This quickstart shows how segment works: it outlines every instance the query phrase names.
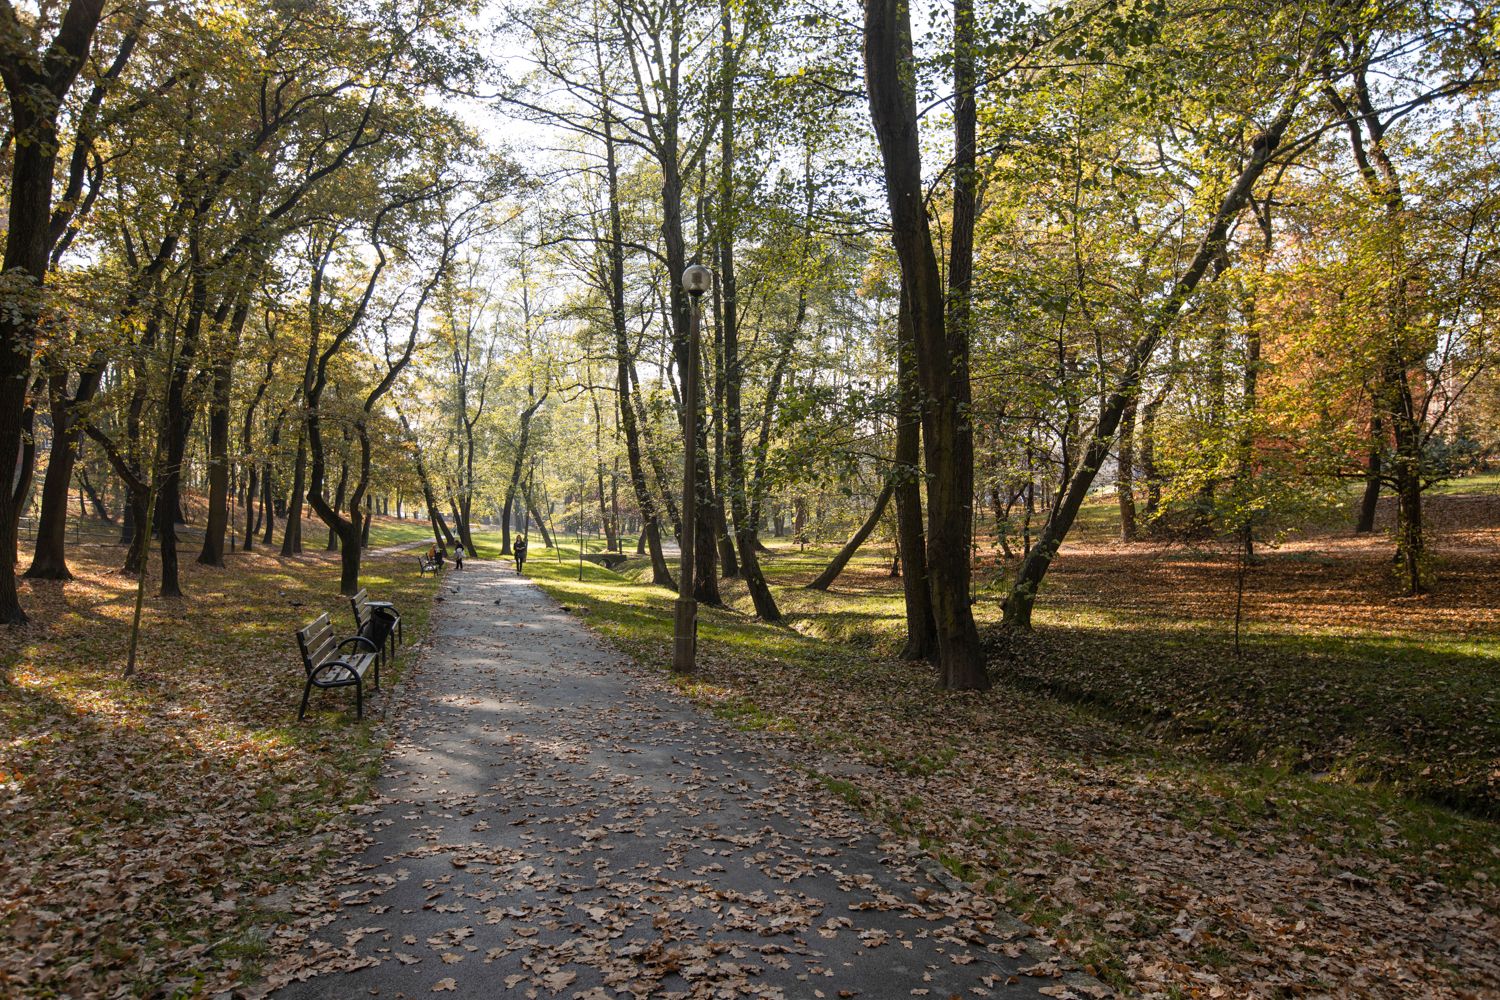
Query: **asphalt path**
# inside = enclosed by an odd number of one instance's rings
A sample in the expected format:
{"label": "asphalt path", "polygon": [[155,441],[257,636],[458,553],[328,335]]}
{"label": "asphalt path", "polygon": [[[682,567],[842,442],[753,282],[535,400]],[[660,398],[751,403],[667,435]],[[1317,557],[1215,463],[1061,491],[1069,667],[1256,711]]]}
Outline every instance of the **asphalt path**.
{"label": "asphalt path", "polygon": [[827,998],[1107,996],[1087,980],[1058,978],[1054,964],[995,903],[935,873],[929,861],[882,837],[797,764],[767,753],[740,732],[696,708],[647,670],[626,661],[532,584],[501,564],[475,562],[444,579],[429,641],[392,710],[394,743],[367,816],[369,845],[325,891],[328,917],[281,973],[280,1000],[362,997],[754,997]]}

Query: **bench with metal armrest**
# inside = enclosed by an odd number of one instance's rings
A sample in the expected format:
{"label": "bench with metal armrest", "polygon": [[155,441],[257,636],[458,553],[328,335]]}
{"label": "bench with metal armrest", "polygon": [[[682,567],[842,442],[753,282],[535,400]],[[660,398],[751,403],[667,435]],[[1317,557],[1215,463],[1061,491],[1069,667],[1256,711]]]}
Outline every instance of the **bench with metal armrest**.
{"label": "bench with metal armrest", "polygon": [[373,671],[374,687],[379,690],[380,649],[375,642],[363,636],[354,636],[341,640],[335,636],[329,615],[325,613],[295,633],[307,676],[298,716],[299,720],[305,717],[312,688],[327,689],[351,686],[355,687],[357,716],[362,719],[364,681],[366,674]]}

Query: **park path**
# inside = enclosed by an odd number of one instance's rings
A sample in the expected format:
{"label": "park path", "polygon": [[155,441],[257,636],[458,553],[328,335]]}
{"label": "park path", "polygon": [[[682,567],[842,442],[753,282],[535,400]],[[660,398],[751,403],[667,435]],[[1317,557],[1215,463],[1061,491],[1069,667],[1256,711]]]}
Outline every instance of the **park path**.
{"label": "park path", "polygon": [[394,741],[366,824],[371,842],[349,870],[325,890],[326,921],[267,985],[302,975],[273,994],[281,1000],[359,997],[736,997],[1081,996],[1058,978],[1018,924],[878,837],[818,783],[753,747],[741,733],[698,710],[587,631],[534,585],[497,563],[475,563],[444,578],[428,647],[395,700]]}

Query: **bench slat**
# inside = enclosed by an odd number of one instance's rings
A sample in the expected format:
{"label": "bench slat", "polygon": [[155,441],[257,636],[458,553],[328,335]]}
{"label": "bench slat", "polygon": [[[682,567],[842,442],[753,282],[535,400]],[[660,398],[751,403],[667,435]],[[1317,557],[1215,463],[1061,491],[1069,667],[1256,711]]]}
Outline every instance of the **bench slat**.
{"label": "bench slat", "polygon": [[308,659],[315,668],[332,659],[338,659],[337,644],[331,637],[309,653]]}
{"label": "bench slat", "polygon": [[306,637],[310,635],[320,628],[331,628],[330,616],[325,612],[312,622],[298,631],[298,635]]}

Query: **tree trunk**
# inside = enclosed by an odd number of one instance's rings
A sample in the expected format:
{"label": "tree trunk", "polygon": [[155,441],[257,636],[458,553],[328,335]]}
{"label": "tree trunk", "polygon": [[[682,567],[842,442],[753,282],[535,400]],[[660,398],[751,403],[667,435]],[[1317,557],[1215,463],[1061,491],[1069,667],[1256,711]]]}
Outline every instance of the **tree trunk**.
{"label": "tree trunk", "polygon": [[525,500],[531,516],[541,534],[544,546],[549,549],[553,548],[553,541],[545,520],[538,511],[531,492],[531,485],[529,482],[525,489]]}
{"label": "tree trunk", "polygon": [[511,525],[515,511],[514,502],[517,495],[529,440],[531,420],[548,395],[545,391],[539,399],[534,395],[534,387],[528,385],[528,395],[531,400],[530,404],[521,412],[519,419],[519,440],[502,511],[502,555],[511,555]]}
{"label": "tree trunk", "polygon": [[1133,479],[1134,435],[1137,408],[1136,400],[1132,397],[1123,413],[1117,455],[1117,489],[1120,518],[1120,538],[1123,543],[1134,543],[1137,539],[1137,529]]}
{"label": "tree trunk", "polygon": [[72,578],[66,563],[66,535],[68,496],[82,433],[78,413],[91,402],[99,389],[105,366],[103,358],[92,358],[80,375],[76,391],[69,397],[66,373],[52,375],[48,380],[52,434],[52,440],[47,471],[43,481],[40,516],[34,546],[33,562],[24,575],[30,579],[68,580]]}
{"label": "tree trunk", "polygon": [[[335,493],[332,505],[332,509],[336,511],[342,510],[346,496],[348,481],[348,468],[347,457],[340,460],[340,474],[335,489]],[[330,526],[325,551],[339,551],[341,542],[339,533]]]}
{"label": "tree trunk", "polygon": [[595,445],[595,469],[596,497],[600,513],[601,524],[606,540],[606,552],[619,552],[619,542],[614,519],[612,518],[605,487],[606,471],[602,454],[602,409],[599,404],[597,392],[593,389],[591,376],[590,396],[594,415]]}
{"label": "tree trunk", "polygon": [[1149,523],[1159,512],[1161,500],[1161,476],[1155,462],[1155,428],[1157,412],[1164,401],[1164,395],[1148,401],[1141,411],[1140,432],[1140,460],[1142,477],[1145,485],[1146,495],[1144,514]]}
{"label": "tree trunk", "polygon": [[887,506],[894,492],[898,477],[894,474],[887,477],[870,514],[821,574],[812,582],[806,585],[807,589],[825,591],[833,584],[862,544],[877,525]]}
{"label": "tree trunk", "polygon": [[956,165],[954,188],[954,219],[949,270],[948,313],[945,323],[945,296],[926,215],[912,66],[910,18],[906,0],[867,0],[865,11],[865,66],[870,108],[883,159],[894,241],[910,303],[918,379],[927,399],[922,422],[927,471],[928,515],[927,553],[930,594],[938,641],[940,683],[946,688],[983,689],[990,683],[970,604],[970,542],[973,475],[971,427],[969,423],[968,308],[974,209],[974,137],[973,16],[966,0],[955,3]]}
{"label": "tree trunk", "polygon": [[1371,434],[1372,444],[1366,461],[1365,484],[1355,528],[1356,533],[1370,533],[1374,529],[1382,483],[1381,475],[1382,471],[1381,443],[1382,423],[1378,413],[1371,418]]}
{"label": "tree trunk", "polygon": [[1005,603],[1005,623],[1013,628],[1029,629],[1034,602],[1051,563],[1071,527],[1114,438],[1127,404],[1136,396],[1142,374],[1160,340],[1222,252],[1231,223],[1247,203],[1256,184],[1277,150],[1297,108],[1296,96],[1289,97],[1267,129],[1253,140],[1248,158],[1230,189],[1226,192],[1189,265],[1150,320],[1128,356],[1123,370],[1105,401],[1082,459],[1018,574]]}
{"label": "tree trunk", "polygon": [[240,339],[250,309],[250,297],[247,289],[238,294],[222,356],[216,360],[213,371],[212,399],[210,407],[209,432],[210,439],[209,458],[210,463],[208,509],[203,546],[197,561],[201,564],[223,567],[224,563],[225,537],[229,525],[230,437],[230,410],[233,385],[233,367]]}
{"label": "tree trunk", "polygon": [[[21,417],[22,437],[21,448],[12,477],[12,483],[0,484],[0,489],[10,485],[11,505],[17,519],[25,508],[34,478],[36,447],[34,434],[35,410],[34,402],[28,401],[23,409]],[[18,548],[19,542],[18,531],[12,531],[10,542],[12,549],[7,553],[10,564],[13,568],[19,558]],[[6,555],[0,555],[0,559],[4,559]]]}
{"label": "tree trunk", "polygon": [[248,465],[245,492],[245,524],[243,550],[247,552],[252,551],[255,545],[254,538],[258,525],[257,516],[257,505],[259,486],[259,464],[252,460]]}
{"label": "tree trunk", "polygon": [[[727,554],[732,556],[738,548],[739,566],[758,616],[766,622],[780,622],[782,615],[761,570],[756,545],[757,512],[753,513],[753,484],[748,482],[743,430],[742,391],[743,372],[739,344],[739,306],[734,234],[737,227],[737,204],[734,193],[735,137],[735,103],[738,53],[732,33],[730,0],[719,0],[723,79],[720,91],[720,126],[721,148],[719,214],[720,283],[722,291],[722,380],[724,403],[721,422],[727,438],[727,492],[734,519],[734,543]],[[719,481],[723,493],[725,484],[722,472]],[[768,411],[775,401],[767,401]],[[730,564],[726,558],[726,576]]]}
{"label": "tree trunk", "polygon": [[161,558],[161,576],[158,596],[173,598],[182,596],[175,526],[180,516],[182,475],[193,415],[186,398],[187,387],[208,312],[208,276],[201,259],[197,228],[190,235],[190,301],[187,319],[169,366],[163,425],[165,465],[160,469],[154,513]]}
{"label": "tree trunk", "polygon": [[1389,424],[1394,450],[1388,475],[1393,479],[1397,498],[1397,555],[1403,569],[1406,594],[1415,596],[1428,590],[1424,576],[1425,553],[1422,506],[1423,435],[1418,408],[1410,381],[1410,372],[1421,365],[1423,347],[1410,344],[1410,313],[1409,286],[1413,273],[1405,243],[1407,211],[1401,179],[1384,143],[1389,122],[1383,122],[1372,100],[1367,83],[1367,50],[1359,49],[1366,57],[1353,71],[1354,107],[1350,107],[1331,86],[1324,92],[1345,119],[1354,158],[1371,196],[1381,203],[1394,245],[1390,255],[1395,277],[1386,284],[1387,343],[1375,396],[1378,417]]}
{"label": "tree trunk", "polygon": [[114,520],[107,506],[98,493],[89,477],[87,468],[79,467],[79,478],[81,490],[87,497],[94,510],[95,516],[100,520],[108,524],[113,524]]}
{"label": "tree trunk", "polygon": [[[277,495],[274,482],[274,461],[268,457],[264,465],[262,481],[262,493],[261,508],[264,524],[263,544],[268,547],[274,544],[274,528],[276,515],[275,506],[275,499]],[[272,446],[276,443],[273,433]]]}
{"label": "tree trunk", "polygon": [[894,497],[897,505],[897,538],[906,616],[907,637],[900,656],[907,660],[930,660],[936,657],[937,643],[927,571],[926,546],[921,498],[921,391],[914,368],[915,343],[908,300],[903,287],[898,314],[897,360],[898,396],[895,459],[892,478],[895,483]]}
{"label": "tree trunk", "polygon": [[[40,291],[46,276],[52,243],[51,230],[53,184],[59,140],[56,122],[64,99],[85,62],[102,12],[103,0],[71,0],[58,23],[57,33],[40,59],[20,37],[12,37],[0,57],[11,111],[9,204],[2,272],[13,284],[6,309],[0,310],[0,464],[9,471],[0,481],[0,624],[26,624],[27,618],[19,602],[15,574],[20,508],[16,481],[24,478],[24,413],[34,345],[39,342]],[[37,298],[13,294],[25,284],[38,294]],[[24,56],[11,49],[15,43],[27,47]],[[17,16],[7,7],[9,20]]]}
{"label": "tree trunk", "polygon": [[281,551],[281,556],[292,556],[302,553],[302,518],[307,460],[307,448],[305,420],[299,419],[299,435],[294,467],[292,488],[287,504]]}

